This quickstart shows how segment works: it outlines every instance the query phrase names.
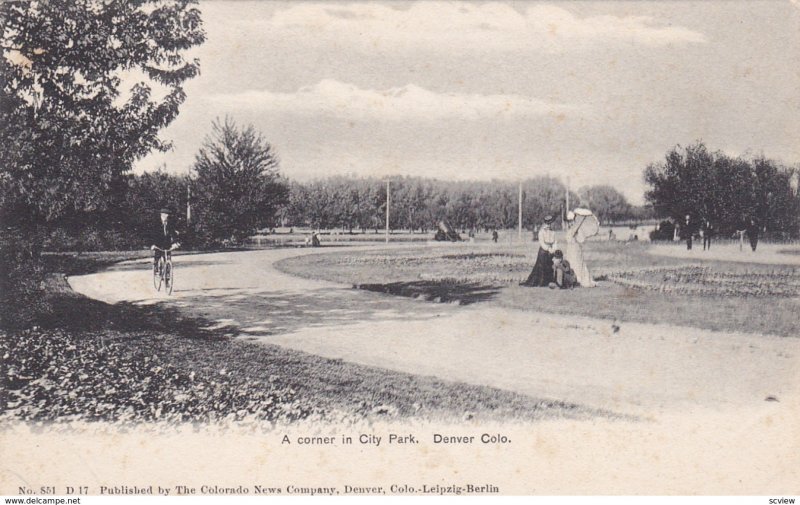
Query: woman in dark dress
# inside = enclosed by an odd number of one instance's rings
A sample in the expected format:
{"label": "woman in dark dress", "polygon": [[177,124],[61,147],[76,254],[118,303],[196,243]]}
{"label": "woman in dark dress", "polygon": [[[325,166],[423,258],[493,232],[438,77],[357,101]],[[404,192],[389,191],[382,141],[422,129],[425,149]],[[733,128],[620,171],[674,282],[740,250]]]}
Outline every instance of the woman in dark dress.
{"label": "woman in dark dress", "polygon": [[549,215],[545,217],[543,225],[539,231],[538,238],[540,247],[538,253],[536,262],[530,274],[526,280],[519,285],[523,286],[542,287],[547,287],[553,280],[553,255],[556,248],[555,233],[550,226],[553,220],[552,216]]}

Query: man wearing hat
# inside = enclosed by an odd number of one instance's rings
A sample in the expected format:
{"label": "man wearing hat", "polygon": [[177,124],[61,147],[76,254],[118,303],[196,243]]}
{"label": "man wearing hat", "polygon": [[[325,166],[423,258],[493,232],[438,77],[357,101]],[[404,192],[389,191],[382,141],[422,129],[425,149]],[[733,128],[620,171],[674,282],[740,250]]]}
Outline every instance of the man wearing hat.
{"label": "man wearing hat", "polygon": [[178,241],[179,235],[175,228],[173,222],[170,218],[171,210],[165,207],[160,210],[160,225],[157,225],[153,231],[151,249],[154,253],[153,267],[155,272],[157,272],[158,259],[166,254],[161,250],[172,249],[176,249],[181,245]]}

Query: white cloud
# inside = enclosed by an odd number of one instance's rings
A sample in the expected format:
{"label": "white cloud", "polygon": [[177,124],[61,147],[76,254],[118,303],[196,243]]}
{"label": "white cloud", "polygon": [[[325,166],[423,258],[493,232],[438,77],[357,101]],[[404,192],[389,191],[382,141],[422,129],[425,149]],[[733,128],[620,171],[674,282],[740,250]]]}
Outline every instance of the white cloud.
{"label": "white cloud", "polygon": [[[378,48],[400,44],[408,46],[437,44],[433,47],[498,48],[502,49],[523,47],[553,48],[568,42],[624,41],[656,46],[669,44],[700,43],[707,41],[703,34],[678,26],[659,25],[655,19],[645,16],[633,16],[621,17],[608,15],[580,17],[561,7],[543,4],[533,5],[521,13],[505,3],[415,2],[409,9],[399,9],[375,3],[342,4],[302,3],[276,12],[266,24],[273,29],[298,31],[321,36],[328,35],[346,39],[354,39]],[[250,23],[264,23],[254,19]]]}
{"label": "white cloud", "polygon": [[413,84],[384,90],[361,89],[353,85],[326,78],[313,86],[303,87],[293,93],[279,93],[266,90],[250,90],[229,94],[217,94],[209,96],[209,100],[217,106],[234,110],[239,109],[333,116],[357,119],[370,118],[383,120],[415,119],[420,120],[449,118],[472,119],[499,119],[524,116],[559,115],[579,110],[575,106],[548,102],[524,96],[512,94],[487,95],[456,93],[436,93]]}

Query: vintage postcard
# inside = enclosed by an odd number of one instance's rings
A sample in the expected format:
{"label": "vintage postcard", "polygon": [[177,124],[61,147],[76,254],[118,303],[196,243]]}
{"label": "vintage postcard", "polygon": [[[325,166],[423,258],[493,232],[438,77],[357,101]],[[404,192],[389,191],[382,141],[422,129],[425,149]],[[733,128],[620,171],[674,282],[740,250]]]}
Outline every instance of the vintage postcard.
{"label": "vintage postcard", "polygon": [[11,0],[0,3],[3,34],[0,177],[1,240],[0,495],[36,499],[137,496],[285,496],[738,495],[790,500],[800,482],[800,6],[795,2],[416,1],[412,2]]}

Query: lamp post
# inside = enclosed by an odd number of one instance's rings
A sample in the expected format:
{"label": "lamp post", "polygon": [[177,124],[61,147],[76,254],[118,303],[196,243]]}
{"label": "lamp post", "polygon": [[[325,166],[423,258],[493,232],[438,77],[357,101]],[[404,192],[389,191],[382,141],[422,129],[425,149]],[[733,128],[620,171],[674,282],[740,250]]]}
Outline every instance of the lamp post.
{"label": "lamp post", "polygon": [[191,181],[190,177],[187,181],[187,191],[186,214],[186,219],[187,227],[191,222]]}
{"label": "lamp post", "polygon": [[518,239],[522,242],[522,183],[523,182],[519,181],[518,188]]}
{"label": "lamp post", "polygon": [[388,243],[389,241],[389,231],[390,209],[390,182],[391,181],[387,180],[386,187],[386,215],[385,238],[385,242]]}
{"label": "lamp post", "polygon": [[566,213],[568,213],[570,209],[569,192],[570,184],[570,180],[569,176],[566,176],[565,202],[566,205],[565,210],[562,214],[561,219],[562,217],[562,229],[566,228],[565,227],[565,222]]}

